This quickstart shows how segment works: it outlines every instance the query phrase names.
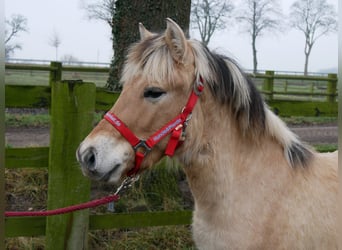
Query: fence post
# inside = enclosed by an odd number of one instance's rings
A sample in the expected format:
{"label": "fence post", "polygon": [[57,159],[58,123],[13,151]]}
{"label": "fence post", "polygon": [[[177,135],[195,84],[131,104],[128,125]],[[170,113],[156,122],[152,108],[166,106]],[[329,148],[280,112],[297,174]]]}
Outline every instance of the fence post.
{"label": "fence post", "polygon": [[50,87],[52,87],[52,84],[56,82],[61,81],[62,77],[62,63],[60,62],[53,61],[50,63],[50,67],[56,69],[50,70],[49,81]]}
{"label": "fence post", "polygon": [[[60,82],[53,82],[51,88],[51,120],[50,139],[48,194],[48,209],[54,209],[84,202],[89,201],[90,195],[90,181],[82,175],[80,168],[76,160],[75,153],[78,146],[81,141],[91,130],[94,115],[96,87],[93,83],[82,83],[82,81],[64,81]],[[48,217],[46,225],[46,249],[53,250],[68,249],[72,250],[83,249],[87,249],[87,240],[89,217],[89,210],[85,210],[67,214]]]}
{"label": "fence post", "polygon": [[265,74],[266,77],[263,83],[262,88],[263,91],[265,95],[265,99],[268,101],[274,100],[273,99],[273,94],[274,84],[274,80],[273,75],[274,77],[274,71],[266,71]]}
{"label": "fence post", "polygon": [[334,102],[336,101],[337,87],[337,74],[328,74],[328,77],[329,79],[327,83],[327,102]]}

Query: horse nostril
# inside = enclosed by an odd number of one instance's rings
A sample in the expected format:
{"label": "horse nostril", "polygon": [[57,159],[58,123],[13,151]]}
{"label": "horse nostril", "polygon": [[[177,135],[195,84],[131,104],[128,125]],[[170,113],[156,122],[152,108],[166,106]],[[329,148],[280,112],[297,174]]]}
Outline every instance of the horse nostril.
{"label": "horse nostril", "polygon": [[87,167],[89,171],[93,172],[96,171],[96,152],[94,148],[89,148],[84,152],[82,161],[86,167]]}

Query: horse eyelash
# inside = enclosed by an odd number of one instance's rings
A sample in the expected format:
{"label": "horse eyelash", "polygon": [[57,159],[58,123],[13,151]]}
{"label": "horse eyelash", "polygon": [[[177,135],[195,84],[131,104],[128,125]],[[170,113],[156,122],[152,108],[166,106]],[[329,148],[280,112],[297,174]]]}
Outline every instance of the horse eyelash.
{"label": "horse eyelash", "polygon": [[151,87],[149,88],[148,88],[144,90],[144,95],[143,93],[144,98],[148,98],[155,99],[160,97],[166,93],[165,91],[159,88],[155,87]]}

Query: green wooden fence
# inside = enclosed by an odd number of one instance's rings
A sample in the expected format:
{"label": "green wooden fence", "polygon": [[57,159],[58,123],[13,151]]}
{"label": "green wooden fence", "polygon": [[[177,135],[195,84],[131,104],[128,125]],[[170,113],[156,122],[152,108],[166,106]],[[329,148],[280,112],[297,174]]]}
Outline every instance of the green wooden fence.
{"label": "green wooden fence", "polygon": [[[32,148],[7,148],[5,154],[6,168],[13,169],[26,167],[31,168],[48,168],[49,174],[49,180],[47,208],[51,209],[81,202],[88,201],[90,193],[90,185],[88,180],[82,176],[75,160],[75,154],[76,148],[80,142],[90,131],[95,110],[108,110],[118,98],[119,93],[108,92],[104,89],[98,88],[92,83],[84,83],[80,81],[62,81],[62,71],[66,69],[59,63],[53,61],[50,66],[22,66],[6,65],[6,69],[24,69],[44,71],[49,73],[49,85],[43,86],[19,86],[5,85],[6,97],[5,104],[7,108],[34,108],[49,107],[51,116],[50,147]],[[86,249],[87,235],[88,230],[123,228],[132,228],[154,226],[191,224],[191,211],[160,212],[147,212],[124,214],[89,215],[89,210],[69,214],[50,217],[16,217],[6,218],[5,222],[6,236],[9,237],[46,235],[47,249]],[[269,72],[264,75],[253,76],[256,80],[261,80],[261,88],[269,105],[283,115],[317,115],[317,108],[321,115],[332,116],[337,116],[336,90],[337,76],[332,74],[327,77],[316,77],[308,80],[325,82],[324,93],[320,93],[324,100],[307,101],[293,100],[282,100],[278,95],[284,96],[289,91],[281,91],[275,85],[276,80],[297,81],[307,80],[307,77],[294,76],[286,78]],[[314,91],[299,93],[305,95],[315,96]],[[82,71],[78,67],[72,70]]]}
{"label": "green wooden fence", "polygon": [[289,116],[337,116],[338,112],[337,97],[337,74],[330,74],[326,77],[320,76],[283,75],[275,75],[275,71],[267,71],[263,75],[251,75],[256,81],[261,80],[260,87],[259,87],[264,96],[267,103],[273,110],[277,114],[284,117]]}
{"label": "green wooden fence", "polygon": [[[6,86],[6,107],[50,107],[51,122],[50,129],[50,147],[26,148],[8,148],[5,152],[5,158],[6,168],[12,169],[23,168],[48,168],[48,194],[47,209],[53,209],[89,201],[90,197],[90,181],[82,175],[75,158],[76,148],[84,137],[90,132],[95,109],[100,110],[107,110],[116,100],[118,93],[111,93],[101,89],[97,89],[93,83],[85,83],[81,81],[62,81],[60,71],[62,67],[57,63],[52,63],[50,67],[45,69],[50,71],[50,86]],[[5,237],[34,236],[46,235],[46,249],[87,249],[87,242],[88,230],[123,228],[133,228],[154,226],[191,224],[191,211],[159,212],[147,212],[124,214],[90,215],[88,209],[67,214],[48,217],[10,217],[5,219]]]}
{"label": "green wooden fence", "polygon": [[[337,116],[338,111],[337,106],[337,74],[328,74],[328,76],[311,76],[293,75],[277,74],[273,71],[266,71],[265,74],[250,74],[250,77],[254,79],[258,88],[263,94],[269,106],[278,114],[282,116]],[[116,99],[118,94],[108,92],[103,88],[98,87],[103,86],[109,71],[109,68],[64,66],[59,63],[52,62],[51,65],[28,65],[6,64],[6,83],[9,82],[6,86],[6,107],[13,107],[45,107],[50,105],[50,87],[48,82],[52,82],[56,79],[60,79],[64,78],[71,79],[80,78],[97,84],[96,95],[96,110],[108,110]],[[44,77],[36,76],[44,73]],[[31,78],[34,80],[26,80]],[[24,86],[16,86],[20,84]],[[30,101],[26,99],[30,97]],[[87,74],[94,74],[90,76]],[[19,74],[22,78],[18,77]],[[38,87],[35,83],[39,84]]]}

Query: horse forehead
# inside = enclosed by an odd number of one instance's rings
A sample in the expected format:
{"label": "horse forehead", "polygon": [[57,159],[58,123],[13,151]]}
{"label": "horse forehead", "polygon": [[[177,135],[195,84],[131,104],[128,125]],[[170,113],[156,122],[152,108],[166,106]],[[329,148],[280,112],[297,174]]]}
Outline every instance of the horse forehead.
{"label": "horse forehead", "polygon": [[[146,79],[148,84],[156,86],[165,87],[169,84],[173,87],[178,84],[183,84],[186,77],[193,75],[194,71],[194,59],[189,49],[184,62],[175,62],[170,53],[169,49],[165,43],[165,39],[160,39],[163,37],[157,36],[134,45],[129,51],[121,80],[125,84],[127,82],[131,82],[135,75],[139,75]],[[139,81],[137,84],[141,85],[145,83]]]}
{"label": "horse forehead", "polygon": [[124,82],[123,87],[122,96],[126,95],[134,95],[139,92],[140,96],[144,90],[149,87],[158,87],[165,90],[184,90],[188,88],[187,83],[192,81],[192,76],[191,72],[184,70],[175,68],[172,73],[172,77],[157,78],[151,75],[143,74],[147,72],[142,72],[141,74],[137,74],[138,76],[133,77]]}

